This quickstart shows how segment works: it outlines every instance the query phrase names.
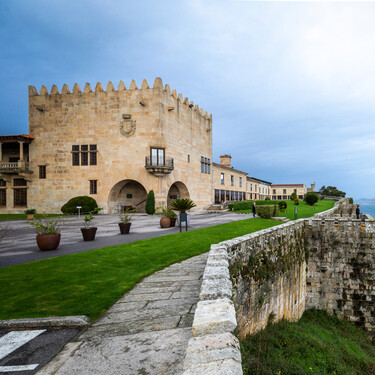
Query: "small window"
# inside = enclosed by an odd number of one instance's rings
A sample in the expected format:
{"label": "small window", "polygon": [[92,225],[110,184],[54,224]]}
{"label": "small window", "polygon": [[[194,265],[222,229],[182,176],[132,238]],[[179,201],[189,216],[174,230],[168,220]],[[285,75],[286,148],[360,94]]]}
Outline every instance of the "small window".
{"label": "small window", "polygon": [[97,194],[97,180],[90,180],[90,194]]}
{"label": "small window", "polygon": [[39,179],[46,179],[46,166],[39,166]]}
{"label": "small window", "polygon": [[234,177],[235,176],[231,175],[231,186],[234,186]]}
{"label": "small window", "polygon": [[79,145],[72,145],[72,152],[79,152]]}
{"label": "small window", "polygon": [[276,194],[276,189],[273,189],[273,194]]}
{"label": "small window", "polygon": [[0,189],[0,206],[4,207],[5,205],[6,207],[6,189]]}
{"label": "small window", "polygon": [[81,145],[81,151],[88,151],[88,145]]}
{"label": "small window", "polygon": [[73,166],[77,166],[81,165],[79,163],[79,153],[73,153],[72,156],[72,164]]}
{"label": "small window", "polygon": [[286,194],[286,189],[283,189],[283,194]]}
{"label": "small window", "polygon": [[97,149],[97,145],[90,145],[90,151],[96,151]]}
{"label": "small window", "polygon": [[189,164],[190,162],[190,155],[187,155],[187,160]]}
{"label": "small window", "polygon": [[221,173],[221,184],[224,184],[224,173]]}
{"label": "small window", "polygon": [[6,187],[6,181],[2,179],[0,179],[0,186],[2,187]]}
{"label": "small window", "polygon": [[242,187],[242,177],[239,177],[239,187]]}
{"label": "small window", "polygon": [[13,180],[13,186],[27,186],[27,183],[25,179],[21,179],[17,178]]}
{"label": "small window", "polygon": [[90,152],[90,165],[97,165],[97,153],[95,152]]}

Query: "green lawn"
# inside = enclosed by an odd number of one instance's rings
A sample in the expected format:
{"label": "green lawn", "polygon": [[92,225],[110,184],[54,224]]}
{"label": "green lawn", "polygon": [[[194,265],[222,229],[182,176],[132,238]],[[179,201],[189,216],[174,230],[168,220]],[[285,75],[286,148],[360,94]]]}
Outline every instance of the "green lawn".
{"label": "green lawn", "polygon": [[0,268],[0,319],[52,316],[79,315],[84,314],[95,320],[118,299],[145,277],[169,265],[208,251],[211,244],[216,243],[280,224],[271,220],[251,219],[156,238],[69,255],[52,258],[4,268]]}
{"label": "green lawn", "polygon": [[[7,220],[26,220],[27,215],[25,214],[0,214],[0,221]],[[51,217],[55,217],[64,216],[64,214],[36,214],[35,217],[36,218]]]}
{"label": "green lawn", "polygon": [[[294,375],[316,374],[314,375],[337,374],[346,375],[375,374],[375,346],[371,342],[367,334],[362,330],[347,322],[343,322],[321,310],[307,310],[298,323],[283,321],[270,325],[259,334],[241,340],[242,361],[245,375],[257,374],[262,375],[270,374]],[[257,373],[258,360],[259,355],[259,371]],[[259,343],[261,349],[259,354]]]}
{"label": "green lawn", "polygon": [[[296,206],[297,208],[297,219],[310,217],[320,212],[325,211],[333,207],[335,201],[321,200],[314,204],[314,206],[310,206],[305,202],[301,200],[298,206],[294,205],[293,201],[288,200],[290,201],[286,201],[288,206],[286,210],[281,210],[278,216],[281,217],[286,217],[291,220],[294,220],[294,210]],[[243,210],[235,211],[234,212],[248,213],[252,213],[251,209],[247,210]],[[280,201],[270,201],[270,204],[278,203]]]}

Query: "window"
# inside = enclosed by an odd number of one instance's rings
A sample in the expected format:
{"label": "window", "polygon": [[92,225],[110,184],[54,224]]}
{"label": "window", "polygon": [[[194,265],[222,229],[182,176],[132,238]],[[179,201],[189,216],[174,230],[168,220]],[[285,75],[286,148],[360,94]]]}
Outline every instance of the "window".
{"label": "window", "polygon": [[90,145],[90,165],[97,165],[97,145]]}
{"label": "window", "polygon": [[151,148],[150,153],[151,161],[151,165],[156,166],[164,166],[165,164],[165,149],[163,148]]}
{"label": "window", "polygon": [[0,189],[0,206],[6,206],[6,189]]}
{"label": "window", "polygon": [[224,184],[224,173],[221,173],[221,184]]}
{"label": "window", "polygon": [[293,189],[294,193],[298,194],[297,193],[297,189]]}
{"label": "window", "polygon": [[39,166],[39,179],[46,179],[46,166]]}
{"label": "window", "polygon": [[242,177],[239,177],[239,187],[242,187]]}
{"label": "window", "polygon": [[189,164],[190,162],[190,155],[187,155],[187,160]]}
{"label": "window", "polygon": [[250,189],[252,192],[253,187],[252,183],[251,185],[250,183]]}
{"label": "window", "polygon": [[0,187],[6,187],[6,181],[2,179],[0,179]]}
{"label": "window", "polygon": [[90,180],[90,194],[97,194],[97,180]]}
{"label": "window", "polygon": [[286,194],[286,189],[283,189],[283,194]]}
{"label": "window", "polygon": [[17,189],[14,189],[14,206],[27,206],[27,189],[25,188],[21,188]]}
{"label": "window", "polygon": [[201,173],[210,174],[210,159],[205,157],[201,156]]}
{"label": "window", "polygon": [[89,161],[91,166],[92,165],[97,165],[97,145],[72,145],[72,165],[74,166],[78,166],[80,165],[85,166],[89,165]]}
{"label": "window", "polygon": [[235,176],[231,175],[231,186],[234,186],[234,177]]}
{"label": "window", "polygon": [[13,181],[13,186],[27,186],[27,183],[25,179],[15,178]]}
{"label": "window", "polygon": [[276,189],[273,189],[273,194],[276,194]]}

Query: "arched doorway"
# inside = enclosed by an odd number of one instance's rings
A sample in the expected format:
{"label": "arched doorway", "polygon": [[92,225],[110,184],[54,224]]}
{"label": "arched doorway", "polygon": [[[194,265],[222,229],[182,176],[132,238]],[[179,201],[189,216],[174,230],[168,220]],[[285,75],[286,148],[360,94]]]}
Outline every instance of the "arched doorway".
{"label": "arched doorway", "polygon": [[145,212],[145,207],[147,192],[143,185],[138,182],[134,180],[122,180],[115,184],[111,190],[109,196],[109,213],[117,213],[122,210],[126,207],[130,207],[134,208],[139,212]]}
{"label": "arched doorway", "polygon": [[167,206],[169,207],[172,201],[177,198],[190,198],[190,196],[187,188],[185,184],[179,181],[178,181],[174,183],[173,183],[169,189],[167,199]]}

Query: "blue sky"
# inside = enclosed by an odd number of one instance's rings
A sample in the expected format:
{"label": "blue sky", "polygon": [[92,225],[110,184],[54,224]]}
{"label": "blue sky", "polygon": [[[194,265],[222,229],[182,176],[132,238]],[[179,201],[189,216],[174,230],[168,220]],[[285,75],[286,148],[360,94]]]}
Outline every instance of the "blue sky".
{"label": "blue sky", "polygon": [[94,87],[98,80],[105,86],[110,79],[116,87],[121,79],[128,88],[133,77],[139,85],[145,77],[151,85],[157,76],[213,115],[213,158],[217,162],[221,153],[231,153],[233,167],[249,172],[252,176],[278,183],[310,183],[316,180],[317,186],[334,185],[356,198],[375,197],[375,25],[375,2],[339,2],[197,1],[107,1],[87,0],[43,1],[0,0],[0,80],[0,134],[28,133],[28,85],[51,87],[54,83],[61,89],[66,82],[71,89],[76,81],[82,89],[86,81]]}

